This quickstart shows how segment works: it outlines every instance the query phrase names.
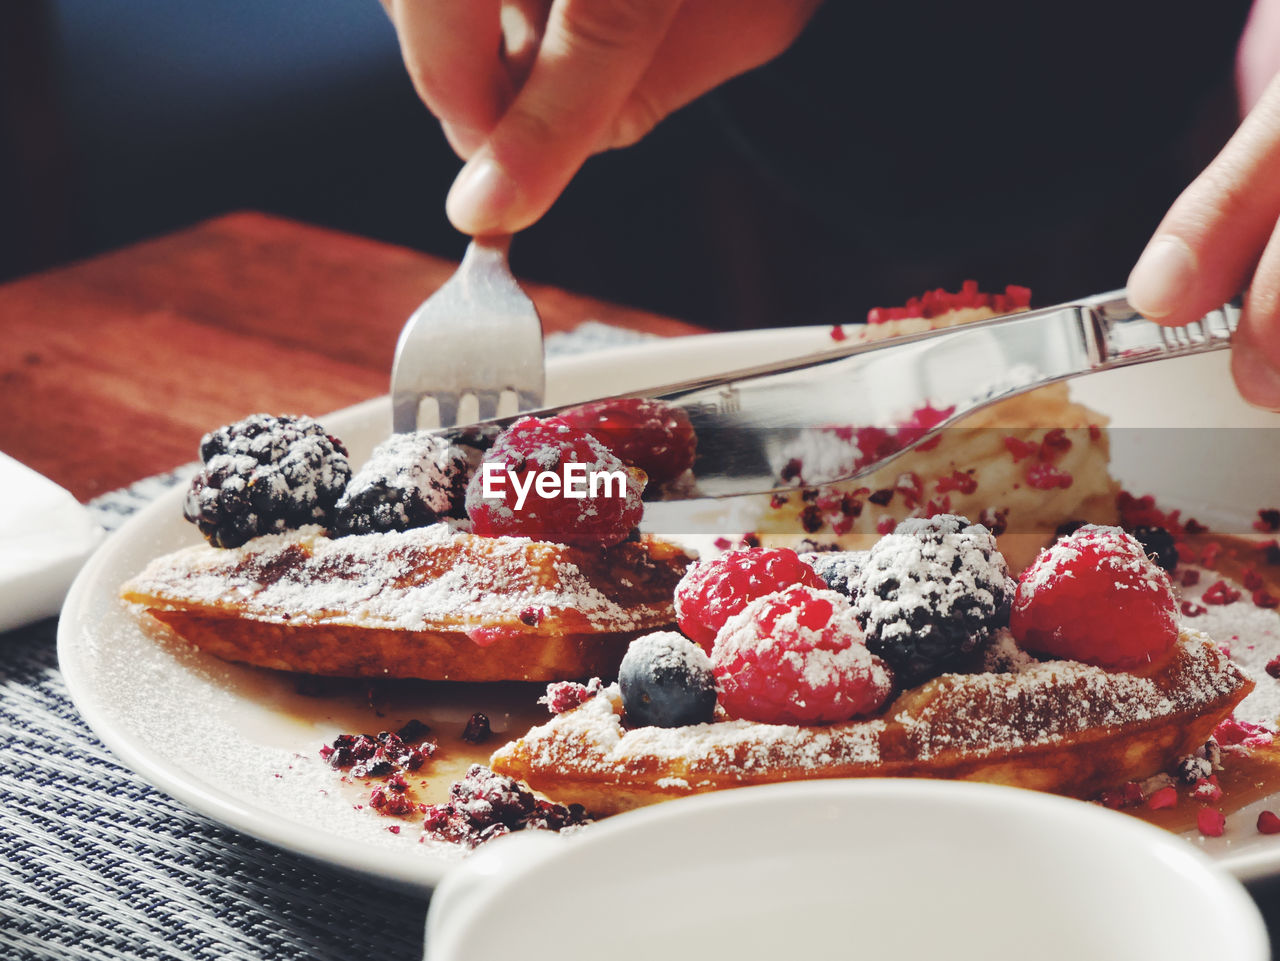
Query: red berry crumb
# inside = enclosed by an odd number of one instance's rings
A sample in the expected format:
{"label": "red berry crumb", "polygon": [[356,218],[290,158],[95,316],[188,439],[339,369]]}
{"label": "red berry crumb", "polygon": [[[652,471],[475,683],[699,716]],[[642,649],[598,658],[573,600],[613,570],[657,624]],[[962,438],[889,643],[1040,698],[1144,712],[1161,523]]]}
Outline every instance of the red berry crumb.
{"label": "red berry crumb", "polygon": [[892,320],[922,318],[928,319],[957,310],[971,308],[989,308],[997,314],[1008,313],[1029,307],[1031,298],[1030,288],[1008,285],[1003,293],[981,293],[977,281],[965,280],[960,291],[952,293],[940,288],[929,291],[918,297],[913,297],[902,307],[878,307],[870,309],[867,319],[868,324],[883,323]]}
{"label": "red berry crumb", "polygon": [[548,683],[546,695],[538,701],[546,705],[552,714],[560,714],[579,706],[592,698],[603,689],[603,682],[598,677],[585,684],[569,681]]}
{"label": "red berry crumb", "polygon": [[1218,810],[1208,807],[1202,807],[1197,815],[1197,826],[1201,834],[1208,837],[1217,837],[1222,836],[1225,830],[1225,816]]}
{"label": "red berry crumb", "polygon": [[720,705],[733,717],[767,723],[790,724],[833,723],[872,713],[884,704],[892,689],[892,676],[886,665],[866,648],[864,635],[846,598],[838,593],[797,584],[783,591],[757,598],[725,623],[711,652]]}
{"label": "red berry crumb", "polygon": [[[466,505],[475,533],[484,536],[522,536],[540,540],[595,547],[614,545],[624,540],[641,519],[644,476],[638,471],[625,465],[598,440],[561,418],[537,419],[528,416],[511,425],[494,442],[468,486]],[[568,464],[583,465],[585,473],[575,472],[572,488],[590,493],[586,478],[597,472],[622,473],[627,481],[620,497],[616,482],[598,489],[598,496],[566,496],[564,492]],[[561,488],[539,491],[535,479],[549,473],[561,476]],[[493,496],[485,497],[485,478],[492,475]],[[522,503],[516,488],[517,484],[528,486]]]}
{"label": "red berry crumb", "polygon": [[1207,778],[1199,778],[1188,796],[1198,800],[1208,802],[1218,802],[1223,796],[1223,791],[1216,775],[1211,775]]}
{"label": "red berry crumb", "polygon": [[1218,580],[1205,591],[1202,596],[1204,603],[1212,605],[1224,605],[1236,602],[1242,597],[1240,591],[1230,587],[1224,580]]}
{"label": "red berry crumb", "polygon": [[1239,745],[1249,749],[1267,745],[1273,743],[1274,735],[1264,727],[1232,717],[1228,717],[1219,723],[1213,732],[1213,738],[1224,747]]}
{"label": "red berry crumb", "polygon": [[1160,810],[1174,807],[1177,803],[1177,790],[1172,786],[1166,786],[1155,791],[1146,802],[1148,808],[1152,810]]}
{"label": "red berry crumb", "polygon": [[752,600],[798,584],[822,589],[827,585],[794,551],[785,548],[771,549],[757,548],[730,552],[710,560],[696,563],[689,568],[675,590],[675,608],[681,632],[710,652],[718,631],[731,616],[743,610]]}
{"label": "red berry crumb", "polygon": [[1027,483],[1033,488],[1040,490],[1050,490],[1056,488],[1068,489],[1073,485],[1073,478],[1071,474],[1047,463],[1037,462],[1028,467],[1026,473]]}
{"label": "red berry crumb", "polygon": [[590,403],[571,408],[560,415],[562,419],[595,437],[624,463],[644,471],[652,485],[660,485],[677,478],[693,465],[696,451],[696,437],[690,420],[683,408],[667,402],[644,398],[615,398]]}
{"label": "red berry crumb", "polygon": [[1042,552],[1021,575],[1009,625],[1020,647],[1040,654],[1082,661],[1109,668],[1127,668],[1152,661],[1169,650],[1178,637],[1177,608],[1169,575],[1149,559],[1139,541],[1118,528],[1086,525]]}
{"label": "red berry crumb", "polygon": [[1280,833],[1280,817],[1270,810],[1263,810],[1259,815],[1256,822],[1258,832],[1265,834],[1275,834]]}
{"label": "red berry crumb", "polygon": [[1266,673],[1273,678],[1280,679],[1280,654],[1270,660],[1265,667]]}
{"label": "red berry crumb", "polygon": [[418,811],[418,806],[408,795],[408,784],[402,775],[393,775],[383,784],[373,788],[370,795],[369,804],[373,809],[386,816],[402,816]]}

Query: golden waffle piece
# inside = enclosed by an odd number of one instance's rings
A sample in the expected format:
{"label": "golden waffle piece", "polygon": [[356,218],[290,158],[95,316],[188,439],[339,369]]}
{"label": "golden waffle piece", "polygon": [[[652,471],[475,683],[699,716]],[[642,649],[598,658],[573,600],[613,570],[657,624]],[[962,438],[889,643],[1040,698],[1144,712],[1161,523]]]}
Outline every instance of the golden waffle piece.
{"label": "golden waffle piece", "polygon": [[1207,635],[1186,631],[1163,662],[1141,673],[1113,672],[1071,661],[1011,660],[1009,671],[943,675],[900,695],[879,718],[812,727],[727,720],[676,729],[624,726],[617,684],[494,752],[490,766],[558,802],[583,804],[592,814],[603,815],[700,792],[797,779],[916,776],[984,781],[1084,797],[1157,772],[1203,745],[1217,725],[1254,686]]}
{"label": "golden waffle piece", "polygon": [[259,666],[320,675],[471,681],[519,680],[542,681],[612,675],[633,636],[674,624],[673,590],[691,559],[679,547],[647,537],[598,551],[511,537],[478,537],[442,523],[409,531],[328,538],[318,526],[258,538],[231,550],[201,545],[158,558],[122,588],[122,596],[187,641],[218,657]]}

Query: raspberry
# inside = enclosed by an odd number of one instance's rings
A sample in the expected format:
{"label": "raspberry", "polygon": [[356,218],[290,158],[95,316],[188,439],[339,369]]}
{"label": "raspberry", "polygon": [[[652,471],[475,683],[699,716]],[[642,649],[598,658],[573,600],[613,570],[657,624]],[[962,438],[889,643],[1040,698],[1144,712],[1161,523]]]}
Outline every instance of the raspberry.
{"label": "raspberry", "polygon": [[1256,823],[1257,830],[1261,833],[1270,835],[1280,833],[1280,817],[1274,812],[1270,810],[1264,810],[1259,813]]}
{"label": "raspberry", "polygon": [[894,685],[886,663],[866,649],[863,636],[846,598],[835,592],[797,584],[780,592],[757,598],[723,624],[712,651],[712,667],[718,684],[720,705],[733,717],[761,722],[805,725],[840,722],[876,711],[885,703]]}
{"label": "raspberry", "polygon": [[199,447],[203,468],[193,479],[184,503],[184,514],[215,547],[234,548],[257,536],[313,524],[327,525],[351,475],[345,447],[309,417],[256,414],[205,435]]}
{"label": "raspberry", "polygon": [[370,459],[350,481],[335,508],[334,528],[339,535],[406,530],[426,526],[447,517],[464,518],[466,488],[471,475],[481,456],[479,449],[452,443],[426,431],[394,435],[375,449]]}
{"label": "raspberry", "polygon": [[631,726],[679,727],[712,721],[716,702],[716,689],[710,661],[702,648],[682,635],[668,630],[643,636],[631,642],[619,668],[619,683],[626,719]]}
{"label": "raspberry", "polygon": [[867,648],[890,663],[900,683],[909,688],[941,673],[961,655],[974,649],[979,643],[1004,624],[1016,585],[990,531],[961,517],[943,514],[928,518],[910,518],[898,524],[893,533],[881,538],[868,553],[854,610],[867,635]]}
{"label": "raspberry", "polygon": [[[467,488],[466,507],[475,533],[485,536],[516,536],[583,546],[607,547],[625,540],[641,519],[644,477],[637,469],[627,467],[595,438],[559,418],[540,419],[528,417],[515,422],[496,439]],[[590,496],[590,479],[600,474],[612,475],[611,481],[597,488],[597,496]],[[539,489],[547,474],[560,476],[560,488]],[[492,470],[493,496],[485,497],[485,486]],[[570,473],[570,464],[581,465],[584,470]],[[621,493],[618,489],[618,477],[625,479]],[[523,501],[517,487],[526,492]]]}
{"label": "raspberry", "polygon": [[696,436],[688,416],[682,408],[666,402],[642,398],[614,398],[581,405],[562,412],[561,418],[596,438],[625,464],[643,470],[654,487],[664,484],[678,477],[693,466],[696,450]]}
{"label": "raspberry", "polygon": [[1118,528],[1087,525],[1043,551],[1021,576],[1011,616],[1011,629],[1020,647],[1040,654],[1082,661],[1108,668],[1124,668],[1150,662],[1170,649],[1178,635],[1175,598],[1168,574],[1149,558],[1140,542]]}
{"label": "raspberry", "polygon": [[1197,814],[1197,826],[1201,834],[1208,837],[1218,837],[1223,835],[1225,831],[1225,816],[1218,810],[1208,807],[1202,807]]}
{"label": "raspberry", "polygon": [[709,651],[719,631],[729,617],[739,612],[752,600],[798,583],[823,589],[826,585],[813,569],[801,561],[795,552],[787,548],[769,549],[754,548],[729,552],[711,560],[695,563],[688,569],[675,589],[675,608],[679,625],[683,633]]}

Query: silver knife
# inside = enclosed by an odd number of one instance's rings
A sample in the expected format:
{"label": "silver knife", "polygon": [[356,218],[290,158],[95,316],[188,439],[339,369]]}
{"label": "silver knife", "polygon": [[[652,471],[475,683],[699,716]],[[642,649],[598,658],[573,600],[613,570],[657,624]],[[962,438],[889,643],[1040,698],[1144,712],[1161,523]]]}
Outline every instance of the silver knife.
{"label": "silver knife", "polygon": [[[1231,303],[1182,328],[1163,327],[1142,317],[1129,304],[1122,290],[1070,303],[882,341],[838,347],[798,359],[620,395],[652,398],[679,406],[687,412],[698,438],[692,482],[673,485],[663,499],[722,497],[764,493],[849,480],[870,473],[964,417],[991,404],[1047,384],[1083,374],[1226,348],[1238,322],[1239,305]],[[551,417],[580,404],[522,412],[519,416]],[[499,427],[515,419],[510,417],[482,423]],[[447,432],[474,431],[476,425]]]}

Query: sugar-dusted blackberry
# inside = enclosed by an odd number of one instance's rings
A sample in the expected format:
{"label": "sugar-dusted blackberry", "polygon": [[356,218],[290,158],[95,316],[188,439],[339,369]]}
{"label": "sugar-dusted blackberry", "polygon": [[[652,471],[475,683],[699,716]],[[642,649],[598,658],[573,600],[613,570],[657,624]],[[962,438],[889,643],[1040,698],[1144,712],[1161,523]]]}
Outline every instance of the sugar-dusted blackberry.
{"label": "sugar-dusted blackberry", "polygon": [[911,687],[943,672],[959,656],[972,650],[996,628],[1006,625],[1016,585],[989,529],[955,515],[939,515],[929,518],[909,518],[873,546],[866,557],[854,610],[867,635],[867,647],[890,664],[903,686]]}
{"label": "sugar-dusted blackberry", "polygon": [[335,507],[334,526],[336,534],[343,535],[406,530],[429,525],[445,518],[464,518],[467,485],[482,454],[478,448],[455,443],[427,431],[393,435],[375,449],[370,459],[351,479]]}
{"label": "sugar-dusted blackberry", "polygon": [[716,703],[716,688],[710,659],[702,648],[684,636],[672,631],[662,631],[646,635],[631,642],[619,666],[619,683],[626,720],[633,727],[653,726],[668,728],[711,722]]}
{"label": "sugar-dusted blackberry", "polygon": [[812,568],[830,589],[842,594],[851,600],[856,596],[863,566],[866,562],[867,551],[824,551],[822,552],[806,552],[799,555],[801,560]]}
{"label": "sugar-dusted blackberry", "polygon": [[352,475],[344,446],[309,417],[256,414],[205,435],[200,446],[203,469],[194,477],[184,503],[184,517],[193,522],[215,547],[235,548],[253,537],[312,524],[329,525],[335,505]]}
{"label": "sugar-dusted blackberry", "polygon": [[1142,546],[1148,557],[1166,572],[1172,572],[1176,569],[1179,558],[1175,539],[1171,533],[1163,527],[1142,525],[1133,528],[1131,534]]}

